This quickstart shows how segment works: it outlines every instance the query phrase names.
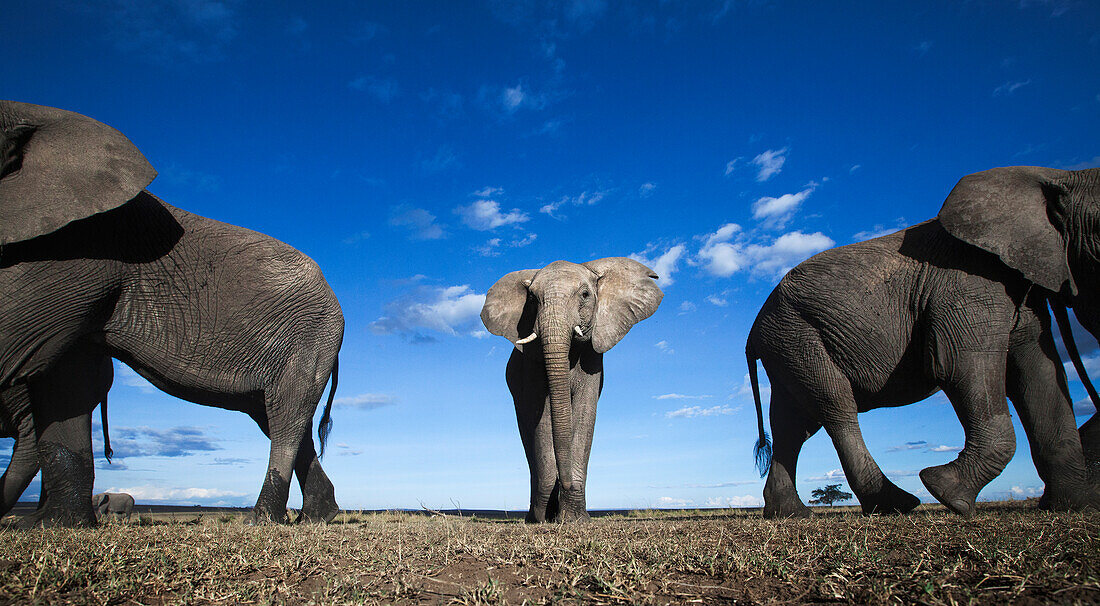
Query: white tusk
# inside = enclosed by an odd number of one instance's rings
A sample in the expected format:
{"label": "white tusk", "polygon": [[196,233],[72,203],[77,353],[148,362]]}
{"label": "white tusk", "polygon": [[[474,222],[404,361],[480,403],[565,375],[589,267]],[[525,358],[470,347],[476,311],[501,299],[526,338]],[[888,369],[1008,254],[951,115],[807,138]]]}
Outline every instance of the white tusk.
{"label": "white tusk", "polygon": [[537,338],[537,332],[532,332],[529,336],[523,339],[518,340],[514,343],[517,345],[522,345],[531,342]]}
{"label": "white tusk", "polygon": [[582,337],[584,336],[584,332],[579,325],[578,325],[574,327],[575,332],[578,337]]}

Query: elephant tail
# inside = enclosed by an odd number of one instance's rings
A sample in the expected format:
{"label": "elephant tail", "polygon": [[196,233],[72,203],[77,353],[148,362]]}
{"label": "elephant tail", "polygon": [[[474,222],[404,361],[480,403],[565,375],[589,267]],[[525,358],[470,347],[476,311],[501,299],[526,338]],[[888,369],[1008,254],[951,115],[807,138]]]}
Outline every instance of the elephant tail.
{"label": "elephant tail", "polygon": [[338,382],[338,369],[339,363],[337,354],[334,360],[330,375],[331,381],[329,395],[318,427],[319,449],[318,459],[323,457],[328,436],[332,427],[332,422],[330,414]]}
{"label": "elephant tail", "polygon": [[1066,307],[1051,299],[1049,303],[1056,320],[1066,349],[1077,373],[1091,400],[1095,407],[1100,411],[1100,399],[1086,372],[1073,336]]}
{"label": "elephant tail", "polygon": [[113,449],[111,448],[109,436],[108,425],[107,402],[107,395],[105,394],[101,403],[100,402],[101,418],[101,423],[104,442],[104,456],[108,463],[111,463],[113,455]]}
{"label": "elephant tail", "polygon": [[759,386],[757,362],[758,357],[752,349],[751,342],[746,347],[746,354],[748,370],[757,415],[759,436],[754,448],[754,454],[756,465],[761,477],[767,475],[770,469],[772,453],[772,446],[771,441],[764,427],[761,399]]}

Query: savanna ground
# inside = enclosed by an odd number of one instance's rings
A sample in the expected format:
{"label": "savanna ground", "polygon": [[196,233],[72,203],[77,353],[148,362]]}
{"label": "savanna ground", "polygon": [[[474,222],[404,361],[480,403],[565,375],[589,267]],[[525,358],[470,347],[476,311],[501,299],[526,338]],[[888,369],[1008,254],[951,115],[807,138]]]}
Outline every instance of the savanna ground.
{"label": "savanna ground", "polygon": [[1100,514],[1038,512],[1033,502],[983,504],[973,519],[964,520],[937,506],[924,506],[907,516],[863,517],[850,508],[824,509],[811,520],[764,521],[757,510],[645,511],[602,516],[580,526],[528,525],[516,520],[400,513],[343,513],[328,526],[247,526],[240,515],[225,513],[142,514],[129,524],[112,521],[96,529],[0,530],[0,603],[151,604],[241,603],[246,604],[501,604],[548,603],[639,604],[744,603],[1100,603]]}

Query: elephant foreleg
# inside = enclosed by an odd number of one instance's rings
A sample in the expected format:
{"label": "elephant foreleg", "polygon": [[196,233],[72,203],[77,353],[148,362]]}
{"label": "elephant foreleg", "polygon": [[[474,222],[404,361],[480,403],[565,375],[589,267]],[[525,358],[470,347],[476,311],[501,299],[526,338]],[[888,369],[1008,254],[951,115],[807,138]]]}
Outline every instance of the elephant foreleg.
{"label": "elephant foreleg", "polygon": [[32,415],[29,392],[26,384],[19,384],[5,391],[0,399],[11,416],[10,420],[16,441],[8,466],[0,480],[0,517],[10,511],[39,470],[37,439]]}
{"label": "elephant foreleg", "polygon": [[529,510],[525,520],[529,523],[541,523],[552,519],[558,514],[557,473],[553,453],[550,416],[545,404],[547,396],[545,382],[537,373],[543,372],[540,365],[525,358],[525,354],[514,350],[506,367],[506,380],[514,402],[518,428],[530,470],[530,495]]}
{"label": "elephant foreleg", "polygon": [[1034,318],[1036,322],[1028,328],[1036,329],[1042,325],[1043,331],[1028,330],[1011,344],[1008,355],[1006,388],[1028,437],[1034,464],[1046,487],[1041,506],[1057,510],[1093,508],[1100,509],[1100,491],[1095,477],[1090,480],[1079,434],[1072,411],[1072,404],[1062,363],[1057,353],[1049,327],[1049,320],[1044,313]]}
{"label": "elephant foreleg", "polygon": [[576,373],[571,392],[574,425],[573,440],[574,461],[573,466],[573,490],[568,492],[561,490],[558,486],[558,498],[559,506],[558,521],[582,521],[588,519],[585,489],[596,415],[597,403],[602,386],[602,370],[595,374]]}
{"label": "elephant foreleg", "polygon": [[962,352],[953,365],[958,377],[952,382],[942,386],[953,406],[965,432],[965,444],[958,457],[948,464],[926,468],[920,472],[920,478],[931,494],[951,510],[965,517],[973,515],[977,494],[1006,467],[1015,452],[1016,441],[1008,409],[1005,390],[1005,348],[991,346],[980,352]]}

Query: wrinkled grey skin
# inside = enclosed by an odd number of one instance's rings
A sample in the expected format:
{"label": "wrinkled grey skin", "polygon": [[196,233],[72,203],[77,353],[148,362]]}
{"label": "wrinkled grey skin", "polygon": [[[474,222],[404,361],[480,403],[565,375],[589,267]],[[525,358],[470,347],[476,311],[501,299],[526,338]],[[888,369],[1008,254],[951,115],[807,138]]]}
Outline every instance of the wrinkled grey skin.
{"label": "wrinkled grey skin", "polygon": [[756,380],[756,359],[762,360],[772,385],[770,418],[774,441],[764,493],[766,518],[810,515],[795,491],[795,466],[802,443],[824,425],[837,450],[849,484],[867,513],[907,512],[919,501],[889,481],[869,454],[857,423],[857,413],[875,408],[910,404],[943,389],[965,429],[965,446],[955,461],[922,470],[919,476],[932,495],[957,514],[971,516],[978,492],[1002,471],[1014,453],[1016,442],[1006,399],[1011,399],[1027,434],[1038,473],[1047,485],[1043,505],[1055,509],[1100,508],[1098,477],[1089,477],[1082,447],[1097,449],[1076,427],[1062,363],[1055,349],[1047,306],[1072,305],[1079,320],[1094,335],[1100,334],[1100,282],[1097,278],[1100,229],[1100,170],[1066,171],[1033,167],[997,168],[963,178],[945,201],[938,218],[887,236],[822,252],[789,272],[764,303],[748,336],[747,353],[759,420],[758,463],[767,470],[768,456]]}
{"label": "wrinkled grey skin", "polygon": [[125,517],[126,521],[130,520],[131,515],[135,502],[133,497],[127,493],[100,493],[92,496],[92,505],[97,515],[101,519],[109,514],[115,514]]}
{"label": "wrinkled grey skin", "polygon": [[271,440],[269,466],[254,511],[255,520],[284,522],[291,474],[296,474],[303,491],[303,519],[328,521],[338,512],[332,486],[319,464],[310,432],[311,419],[331,375],[332,386],[319,431],[323,447],[336,380],[337,356],[343,333],[343,319],[338,302],[314,261],[289,246],[262,234],[195,215],[170,206],[143,189],[156,174],[136,148],[117,131],[79,114],[31,104],[0,101],[0,394],[11,431],[26,438],[24,425],[19,425],[20,407],[30,406],[47,499],[29,523],[49,525],[95,525],[90,495],[93,479],[90,433],[91,398],[61,394],[96,392],[92,383],[57,383],[64,357],[80,347],[99,365],[117,357],[162,390],[179,398],[249,414]]}
{"label": "wrinkled grey skin", "polygon": [[603,384],[603,354],[617,343],[634,324],[654,314],[663,296],[654,281],[657,277],[650,268],[628,258],[614,257],[577,264],[558,260],[539,270],[523,270],[506,274],[488,292],[480,318],[491,333],[507,338],[515,346],[506,368],[506,380],[514,401],[520,433],[531,472],[531,500],[527,522],[561,521],[568,522],[587,519],[585,488],[597,403]]}
{"label": "wrinkled grey skin", "polygon": [[38,400],[51,402],[53,407],[61,410],[79,412],[79,419],[91,414],[91,410],[84,411],[82,407],[101,405],[106,454],[108,459],[111,455],[107,433],[106,405],[108,392],[113,381],[113,365],[110,358],[100,355],[93,346],[79,345],[69,350],[47,371],[32,381],[17,384],[0,394],[0,417],[6,417],[0,428],[0,436],[14,438],[16,442],[9,464],[0,480],[0,517],[10,511],[40,469],[38,455],[38,438],[31,409],[31,391]]}

